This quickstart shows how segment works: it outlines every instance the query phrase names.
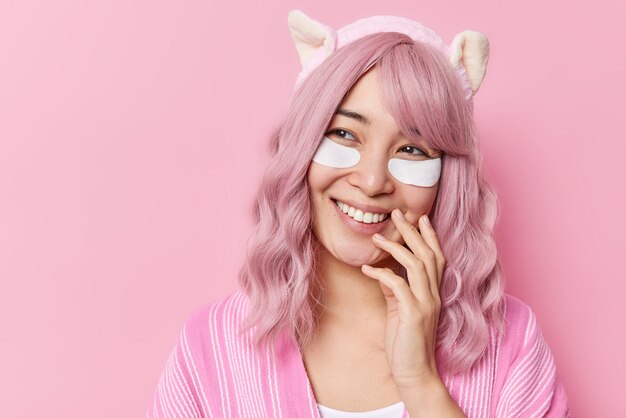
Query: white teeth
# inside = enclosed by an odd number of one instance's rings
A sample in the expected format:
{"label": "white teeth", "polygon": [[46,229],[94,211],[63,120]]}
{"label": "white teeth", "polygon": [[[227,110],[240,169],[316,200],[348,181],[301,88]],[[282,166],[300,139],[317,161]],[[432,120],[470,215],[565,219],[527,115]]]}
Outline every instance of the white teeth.
{"label": "white teeth", "polygon": [[388,214],[382,213],[378,213],[364,212],[361,210],[350,206],[342,202],[335,200],[335,202],[340,209],[345,213],[356,221],[366,223],[376,223],[381,222],[387,218]]}

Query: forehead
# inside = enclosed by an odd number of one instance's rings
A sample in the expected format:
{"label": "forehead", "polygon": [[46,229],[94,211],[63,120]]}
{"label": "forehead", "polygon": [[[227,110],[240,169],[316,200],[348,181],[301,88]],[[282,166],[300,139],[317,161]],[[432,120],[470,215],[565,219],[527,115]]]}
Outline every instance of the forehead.
{"label": "forehead", "polygon": [[[405,136],[387,105],[381,80],[381,70],[375,66],[362,75],[348,92],[333,116],[334,118],[341,117],[346,117],[351,118],[360,124],[372,129],[376,128],[393,130],[397,136]],[[408,126],[404,127],[408,136],[416,142],[423,142],[424,138],[420,135],[420,130],[413,119],[412,121],[405,121]]]}
{"label": "forehead", "polygon": [[399,133],[399,128],[393,117],[384,104],[381,87],[379,81],[379,71],[375,67],[364,74],[351,88],[333,116],[335,120],[338,118],[348,118],[365,128],[378,129],[389,129]]}
{"label": "forehead", "polygon": [[358,108],[362,110],[369,108],[375,108],[382,107],[384,108],[381,88],[379,80],[379,70],[375,67],[366,72],[363,76],[361,76],[348,92],[341,104],[347,107]]}
{"label": "forehead", "polygon": [[[349,91],[339,107],[333,116],[333,121],[344,120],[349,120],[358,126],[366,129],[391,131],[397,137],[404,137],[404,135],[390,112],[385,105],[379,78],[380,71],[377,67],[373,67],[358,80]],[[419,128],[415,127],[411,129],[411,136],[415,142],[427,147],[424,138],[420,136]]]}

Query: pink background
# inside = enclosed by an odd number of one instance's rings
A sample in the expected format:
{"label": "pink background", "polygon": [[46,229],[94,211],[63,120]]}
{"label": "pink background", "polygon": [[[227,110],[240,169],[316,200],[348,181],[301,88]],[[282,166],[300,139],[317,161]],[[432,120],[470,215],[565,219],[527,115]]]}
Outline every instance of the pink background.
{"label": "pink background", "polygon": [[168,354],[184,320],[197,307],[216,300],[236,289],[236,278],[249,228],[249,204],[267,160],[267,136],[287,102],[300,65],[286,25],[287,12],[295,7],[334,28],[373,14],[395,14],[419,20],[436,30],[449,43],[456,33],[468,28],[485,32],[491,40],[491,57],[485,82],[475,99],[477,124],[484,153],[485,173],[499,191],[502,211],[496,234],[509,291],[533,307],[555,356],[575,416],[626,417],[623,383],[626,373],[626,312],[624,274],[617,261],[624,260],[626,151],[624,128],[625,60],[623,54],[625,3],[621,1],[431,1],[254,2],[146,1],[4,1],[0,6],[0,364],[0,417],[142,417]]}

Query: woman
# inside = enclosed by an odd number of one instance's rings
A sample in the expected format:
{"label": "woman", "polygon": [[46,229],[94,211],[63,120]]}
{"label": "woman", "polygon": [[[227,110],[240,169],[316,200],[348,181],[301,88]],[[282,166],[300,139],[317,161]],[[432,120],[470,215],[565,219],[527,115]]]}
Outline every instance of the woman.
{"label": "woman", "polygon": [[196,311],[186,322],[157,387],[148,416],[201,417],[243,416],[248,417],[471,417],[568,416],[567,399],[556,373],[553,359],[529,307],[503,292],[503,279],[492,234],[497,215],[497,197],[480,174],[480,157],[472,121],[472,98],[482,82],[488,57],[488,43],[483,34],[467,31],[457,35],[449,48],[433,31],[414,21],[392,16],[378,16],[359,20],[337,31],[294,10],[289,14],[289,26],[303,65],[285,119],[272,137],[272,158],[253,206],[255,228],[248,243],[248,256],[239,276],[242,290]]}

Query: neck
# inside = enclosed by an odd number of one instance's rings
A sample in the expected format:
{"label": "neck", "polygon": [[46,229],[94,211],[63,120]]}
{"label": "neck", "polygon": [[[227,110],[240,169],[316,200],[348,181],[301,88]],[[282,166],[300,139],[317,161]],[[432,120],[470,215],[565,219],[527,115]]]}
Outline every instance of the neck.
{"label": "neck", "polygon": [[[362,273],[360,266],[349,265],[336,258],[324,249],[320,255],[320,273],[325,291],[324,308],[322,312],[322,322],[349,323],[353,326],[360,324],[370,324],[374,321],[379,323],[384,322],[386,315],[386,302],[378,281]],[[378,267],[386,267],[394,269],[398,264],[391,256],[373,266]]]}

